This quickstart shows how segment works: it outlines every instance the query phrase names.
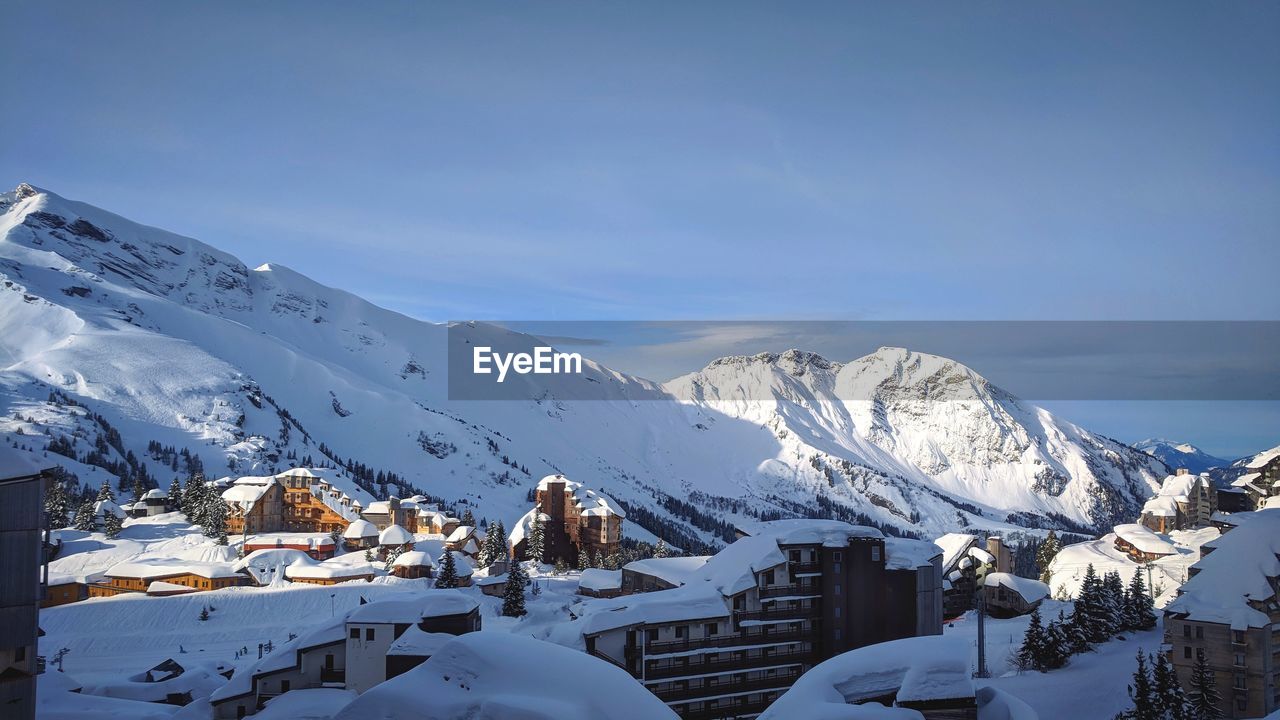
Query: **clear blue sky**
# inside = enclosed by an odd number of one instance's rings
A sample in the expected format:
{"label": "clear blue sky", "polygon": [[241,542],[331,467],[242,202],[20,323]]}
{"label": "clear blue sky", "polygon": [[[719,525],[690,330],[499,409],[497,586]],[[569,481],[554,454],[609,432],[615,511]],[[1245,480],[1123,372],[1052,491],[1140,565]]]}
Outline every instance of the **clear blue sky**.
{"label": "clear blue sky", "polygon": [[[253,265],[270,260],[424,319],[1280,319],[1275,267],[1280,256],[1280,3],[1119,2],[1115,3],[454,3],[20,3],[6,9],[0,182],[27,181],[217,245]],[[1224,449],[1235,432],[1215,424],[1204,432]],[[1128,426],[1102,429],[1127,440],[1146,433]]]}

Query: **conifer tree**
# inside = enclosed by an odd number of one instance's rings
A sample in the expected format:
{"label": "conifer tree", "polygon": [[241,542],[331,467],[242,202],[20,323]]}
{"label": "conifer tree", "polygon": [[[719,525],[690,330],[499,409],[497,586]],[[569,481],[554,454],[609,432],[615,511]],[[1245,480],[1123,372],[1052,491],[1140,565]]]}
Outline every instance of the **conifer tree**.
{"label": "conifer tree", "polygon": [[391,572],[394,567],[395,560],[399,558],[406,550],[408,546],[405,544],[401,544],[388,551],[385,561],[384,570],[387,572]]}
{"label": "conifer tree", "polygon": [[441,570],[436,580],[435,587],[445,589],[452,589],[458,587],[458,578],[456,566],[452,551],[446,550],[441,558]]}
{"label": "conifer tree", "polygon": [[188,521],[194,524],[196,523],[195,517],[198,501],[199,503],[201,493],[195,475],[190,475],[187,479],[181,497],[180,511],[187,517]]}
{"label": "conifer tree", "polygon": [[577,569],[580,571],[587,569],[589,562],[589,552],[584,548],[579,550],[577,557]]}
{"label": "conifer tree", "polygon": [[507,579],[503,599],[502,615],[508,617],[520,617],[526,614],[524,590],[528,584],[528,577],[520,563],[512,563]]}
{"label": "conifer tree", "polygon": [[135,477],[132,486],[132,501],[135,503],[141,501],[143,495],[146,491],[142,481],[141,477]]}
{"label": "conifer tree", "polygon": [[1126,592],[1126,618],[1128,627],[1137,630],[1148,630],[1155,627],[1156,621],[1154,610],[1154,600],[1148,592],[1140,570],[1135,572]]}
{"label": "conifer tree", "polygon": [[209,492],[210,497],[206,499],[202,515],[201,524],[205,536],[215,538],[220,545],[225,545],[227,541],[227,506],[216,493]]}
{"label": "conifer tree", "polygon": [[1140,648],[1136,656],[1137,668],[1133,676],[1133,681],[1128,687],[1128,693],[1134,707],[1118,715],[1117,719],[1130,720],[1161,720],[1156,711],[1156,705],[1151,677],[1147,666],[1145,654]]}
{"label": "conifer tree", "polygon": [[494,536],[496,529],[496,524],[491,523],[486,526],[486,533],[484,538],[480,543],[480,547],[475,559],[477,568],[488,568],[492,562],[491,553],[494,541]]}
{"label": "conifer tree", "polygon": [[1056,669],[1064,666],[1072,653],[1073,642],[1070,636],[1071,630],[1062,610],[1059,610],[1058,617],[1047,625],[1045,630],[1046,640],[1046,664],[1051,669]]}
{"label": "conifer tree", "polygon": [[1125,586],[1119,575],[1118,571],[1111,571],[1104,575],[1102,586],[1104,602],[1107,609],[1107,619],[1110,637],[1124,629],[1125,607]]}
{"label": "conifer tree", "polygon": [[1113,635],[1113,609],[1107,600],[1106,593],[1093,565],[1089,564],[1076,601],[1072,617],[1074,623],[1083,633],[1086,640],[1090,643],[1101,643],[1107,641]]}
{"label": "conifer tree", "polygon": [[605,565],[603,556],[601,551],[598,547],[592,556],[591,567],[596,568],[603,568]]}
{"label": "conifer tree", "polygon": [[110,485],[109,480],[104,480],[96,499],[98,501],[115,501],[115,495]]}
{"label": "conifer tree", "polygon": [[1188,720],[1187,698],[1177,679],[1173,666],[1163,652],[1157,652],[1152,655],[1153,675],[1153,702],[1157,716],[1162,720]]}
{"label": "conifer tree", "polygon": [[104,507],[102,516],[103,520],[103,531],[106,537],[114,539],[118,536],[122,529],[122,520],[113,512]]}
{"label": "conifer tree", "polygon": [[463,526],[475,527],[476,525],[475,519],[471,509],[467,507],[460,521],[460,525]]}
{"label": "conifer tree", "polygon": [[658,542],[654,547],[652,557],[655,558],[665,558],[670,555],[670,551],[664,540],[660,538]]}
{"label": "conifer tree", "polygon": [[544,563],[545,547],[545,527],[541,512],[535,512],[527,539],[526,554],[528,558],[538,563]]}
{"label": "conifer tree", "polygon": [[491,554],[490,563],[509,560],[509,556],[507,542],[507,535],[504,524],[500,519],[495,523],[494,540],[490,554]]}
{"label": "conifer tree", "polygon": [[94,516],[93,503],[85,500],[78,508],[75,514],[74,521],[74,529],[84,531],[90,531],[94,530]]}
{"label": "conifer tree", "polygon": [[175,477],[169,487],[167,494],[168,495],[167,504],[170,509],[180,509],[182,501],[182,490],[181,485],[177,477]]}
{"label": "conifer tree", "polygon": [[49,529],[55,529],[65,527],[67,522],[67,516],[70,511],[70,500],[63,480],[59,477],[55,477],[54,481],[50,484],[49,491],[46,496],[44,508]]}
{"label": "conifer tree", "polygon": [[1201,650],[1197,655],[1197,659],[1190,680],[1187,696],[1188,714],[1194,720],[1218,720],[1224,716],[1220,707],[1223,698],[1217,690],[1215,672],[1209,667],[1205,654]]}
{"label": "conifer tree", "polygon": [[1053,559],[1061,549],[1061,544],[1054,530],[1050,530],[1047,537],[1039,547],[1036,554],[1036,565],[1040,575],[1040,580],[1048,585],[1051,578],[1051,574],[1049,569]]}
{"label": "conifer tree", "polygon": [[1016,655],[1018,666],[1024,669],[1032,669],[1043,672],[1049,669],[1048,656],[1049,656],[1048,639],[1042,623],[1042,618],[1037,607],[1031,615],[1029,624],[1024,636],[1024,640]]}

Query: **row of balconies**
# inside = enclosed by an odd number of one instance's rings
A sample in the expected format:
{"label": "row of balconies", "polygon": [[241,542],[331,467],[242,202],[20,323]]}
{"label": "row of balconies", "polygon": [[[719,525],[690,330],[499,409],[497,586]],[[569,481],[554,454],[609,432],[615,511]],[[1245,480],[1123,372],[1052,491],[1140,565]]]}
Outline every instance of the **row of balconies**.
{"label": "row of balconies", "polygon": [[763,653],[757,656],[741,657],[713,658],[709,655],[688,657],[688,662],[684,664],[673,664],[660,667],[648,667],[644,673],[647,680],[713,673],[722,673],[812,661],[815,657],[815,653],[810,647],[767,654]]}
{"label": "row of balconies", "polygon": [[821,605],[814,603],[808,607],[798,608],[777,608],[754,610],[734,610],[734,621],[767,620],[808,619],[821,616]]}
{"label": "row of balconies", "polygon": [[782,691],[790,687],[802,673],[797,669],[764,677],[752,679],[740,679],[735,676],[721,676],[699,684],[691,684],[687,687],[675,687],[664,689],[647,688],[660,699],[666,702],[685,700],[751,691],[777,690]]}
{"label": "row of balconies", "polygon": [[646,654],[658,654],[708,648],[719,648],[805,640],[813,636],[814,629],[796,629],[750,632],[741,632],[731,635],[722,635],[700,638],[687,638],[670,641],[651,641],[646,643],[644,647]]}
{"label": "row of balconies", "polygon": [[721,720],[727,717],[747,716],[761,713],[773,702],[773,698],[766,695],[752,699],[742,698],[732,698],[735,702],[731,705],[714,707],[709,707],[696,710],[685,710],[678,712],[682,720]]}

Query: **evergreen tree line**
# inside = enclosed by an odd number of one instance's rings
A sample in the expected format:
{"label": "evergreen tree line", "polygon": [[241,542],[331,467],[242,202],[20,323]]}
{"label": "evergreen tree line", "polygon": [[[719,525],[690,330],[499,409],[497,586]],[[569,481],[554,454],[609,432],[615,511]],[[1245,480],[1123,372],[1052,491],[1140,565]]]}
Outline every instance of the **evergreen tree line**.
{"label": "evergreen tree line", "polygon": [[1125,631],[1152,629],[1156,623],[1152,597],[1148,591],[1141,572],[1136,572],[1127,587],[1117,572],[1110,572],[1100,579],[1091,563],[1087,568],[1081,590],[1069,618],[1060,610],[1057,618],[1045,625],[1038,608],[1033,612],[1022,644],[1013,660],[1018,668],[1044,672],[1064,666],[1073,655],[1085,652]]}
{"label": "evergreen tree line", "polygon": [[1216,678],[1201,650],[1198,654],[1187,691],[1179,683],[1173,666],[1164,653],[1158,652],[1145,655],[1140,649],[1136,657],[1137,665],[1132,682],[1127,689],[1133,707],[1116,715],[1116,720],[1216,720],[1224,716],[1220,707],[1222,699],[1216,687]]}

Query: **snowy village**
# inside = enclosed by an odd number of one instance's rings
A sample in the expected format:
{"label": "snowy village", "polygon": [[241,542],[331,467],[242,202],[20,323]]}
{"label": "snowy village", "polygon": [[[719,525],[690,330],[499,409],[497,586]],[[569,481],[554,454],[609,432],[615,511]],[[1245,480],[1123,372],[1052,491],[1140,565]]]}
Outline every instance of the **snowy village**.
{"label": "snowy village", "polygon": [[0,135],[0,720],[1280,720],[1280,56],[1280,2],[1260,0],[726,2],[584,2],[44,0],[2,4]]}

